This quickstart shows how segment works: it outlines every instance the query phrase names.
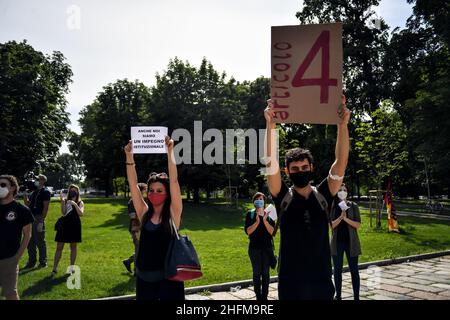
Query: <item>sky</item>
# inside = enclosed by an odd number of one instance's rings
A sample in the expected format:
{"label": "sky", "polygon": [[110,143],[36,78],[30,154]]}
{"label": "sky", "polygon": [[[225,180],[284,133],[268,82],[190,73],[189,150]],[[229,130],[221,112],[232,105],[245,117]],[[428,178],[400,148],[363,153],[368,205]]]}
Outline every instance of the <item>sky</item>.
{"label": "sky", "polygon": [[[148,86],[155,85],[155,73],[163,73],[171,58],[177,57],[197,66],[205,56],[219,72],[224,71],[238,81],[253,80],[260,76],[270,77],[270,27],[278,25],[294,25],[299,23],[294,14],[302,8],[302,0],[82,0],[0,0],[0,43],[12,40],[21,41],[25,38],[35,49],[49,54],[53,51],[61,51],[72,68],[73,75],[67,100],[71,123],[70,129],[80,134],[78,119],[80,110],[93,101],[102,87],[119,79],[139,80]],[[404,0],[380,0],[380,6],[374,9],[387,23],[391,28],[404,27],[406,20],[412,13],[412,7]],[[59,152],[69,152],[65,142]]]}

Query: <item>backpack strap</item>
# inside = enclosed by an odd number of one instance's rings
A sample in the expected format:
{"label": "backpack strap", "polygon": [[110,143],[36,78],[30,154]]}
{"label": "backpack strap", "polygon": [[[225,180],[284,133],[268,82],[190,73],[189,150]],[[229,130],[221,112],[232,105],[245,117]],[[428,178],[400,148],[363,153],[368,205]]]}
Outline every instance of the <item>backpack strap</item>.
{"label": "backpack strap", "polygon": [[283,213],[287,210],[289,206],[292,201],[294,194],[294,188],[292,185],[288,190],[288,191],[283,198],[280,205],[280,212],[274,229],[273,236],[275,236],[279,227]]}
{"label": "backpack strap", "polygon": [[253,220],[255,216],[255,209],[251,209],[253,210],[250,210],[250,216],[251,220]]}
{"label": "backpack strap", "polygon": [[331,227],[331,221],[330,212],[327,200],[325,198],[318,190],[315,186],[311,186],[314,194],[322,210],[323,211],[325,212],[327,220]]}

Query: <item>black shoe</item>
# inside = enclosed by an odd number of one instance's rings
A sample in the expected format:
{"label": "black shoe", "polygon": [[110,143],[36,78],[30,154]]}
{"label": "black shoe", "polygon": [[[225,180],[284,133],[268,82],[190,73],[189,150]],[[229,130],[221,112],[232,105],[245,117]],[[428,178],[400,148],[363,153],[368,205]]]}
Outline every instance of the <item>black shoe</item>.
{"label": "black shoe", "polygon": [[31,269],[35,267],[36,263],[37,262],[31,263],[32,262],[27,262],[27,264],[22,268],[25,269]]}
{"label": "black shoe", "polygon": [[46,268],[47,267],[47,263],[40,263],[38,266],[39,269]]}
{"label": "black shoe", "polygon": [[131,266],[131,261],[127,260],[124,260],[122,261],[125,267],[129,273],[132,273]]}

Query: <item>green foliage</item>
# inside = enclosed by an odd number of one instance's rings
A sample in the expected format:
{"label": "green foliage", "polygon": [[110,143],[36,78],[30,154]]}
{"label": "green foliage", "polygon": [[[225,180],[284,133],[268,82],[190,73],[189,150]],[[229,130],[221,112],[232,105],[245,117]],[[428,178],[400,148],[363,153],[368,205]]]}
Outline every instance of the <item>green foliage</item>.
{"label": "green foliage", "polygon": [[55,164],[59,149],[68,132],[67,127],[69,120],[67,112],[65,95],[68,91],[68,86],[71,81],[72,72],[62,53],[55,51],[50,55],[46,55],[34,49],[26,41],[20,42],[11,41],[0,44],[0,117],[3,130],[0,136],[0,172],[12,174],[21,177],[31,170],[39,171],[44,167],[51,164]]}
{"label": "green foliage", "polygon": [[80,124],[82,132],[79,136],[73,133],[70,139],[70,150],[81,158],[86,168],[88,179],[95,181],[96,187],[106,191],[106,196],[111,194],[114,177],[125,176],[124,154],[123,148],[130,138],[130,127],[148,124],[151,120],[150,114],[146,112],[151,98],[149,89],[143,84],[137,81],[133,82],[124,79],[105,86],[93,103],[87,106],[81,111]]}
{"label": "green foliage", "polygon": [[408,153],[405,149],[407,136],[405,128],[398,113],[392,107],[392,101],[383,101],[380,107],[372,113],[367,121],[361,121],[359,125],[356,129],[356,135],[355,151],[360,162],[361,168],[358,174],[364,174],[367,180],[368,185],[374,188],[384,188],[383,182],[388,178],[394,178],[394,182],[400,179],[398,174],[405,165],[408,159]]}
{"label": "green foliage", "polygon": [[72,154],[63,153],[57,157],[56,163],[47,166],[43,168],[48,180],[46,185],[52,186],[56,189],[68,188],[70,184],[74,183],[79,185],[84,176],[84,167],[79,158]]}

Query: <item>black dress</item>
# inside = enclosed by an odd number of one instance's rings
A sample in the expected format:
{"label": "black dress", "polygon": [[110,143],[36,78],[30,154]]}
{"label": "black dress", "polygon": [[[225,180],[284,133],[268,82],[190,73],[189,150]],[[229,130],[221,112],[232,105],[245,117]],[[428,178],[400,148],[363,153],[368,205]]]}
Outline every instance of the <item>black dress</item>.
{"label": "black dress", "polygon": [[136,263],[136,271],[137,275],[136,284],[136,300],[184,300],[184,283],[182,282],[168,280],[164,278],[164,264],[171,240],[171,233],[164,230],[163,224],[154,225],[151,221],[151,215],[147,212],[143,217],[138,251]]}
{"label": "black dress", "polygon": [[[55,242],[70,243],[82,243],[81,230],[81,220],[79,215],[74,206],[72,206],[70,211],[64,216],[60,217],[61,221],[61,227],[57,230],[55,238]],[[80,205],[81,202],[77,204]]]}

